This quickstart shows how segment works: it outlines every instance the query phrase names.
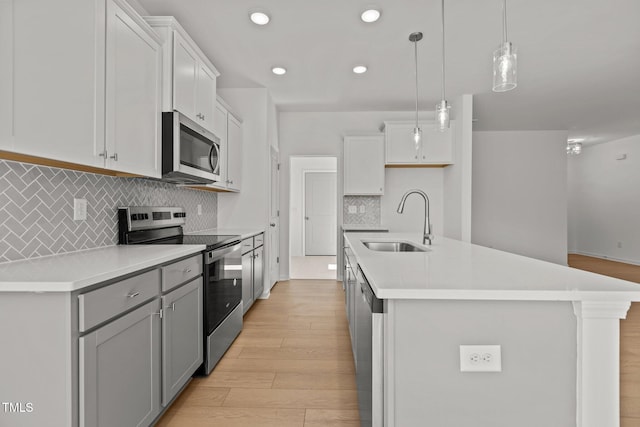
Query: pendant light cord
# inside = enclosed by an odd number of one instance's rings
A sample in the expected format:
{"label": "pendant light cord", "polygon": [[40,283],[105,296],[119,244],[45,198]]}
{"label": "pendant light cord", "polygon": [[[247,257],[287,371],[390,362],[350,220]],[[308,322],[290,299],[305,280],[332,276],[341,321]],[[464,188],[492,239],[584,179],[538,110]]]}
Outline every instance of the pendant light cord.
{"label": "pendant light cord", "polygon": [[442,100],[445,100],[445,23],[444,4],[444,0],[442,0],[441,2],[442,8],[441,6],[442,28]]}
{"label": "pendant light cord", "polygon": [[507,23],[506,0],[503,0],[503,42],[507,43]]}
{"label": "pendant light cord", "polygon": [[416,116],[416,129],[418,126],[418,74],[417,53],[417,40],[414,40],[414,47],[415,69],[415,80],[416,96],[415,100]]}

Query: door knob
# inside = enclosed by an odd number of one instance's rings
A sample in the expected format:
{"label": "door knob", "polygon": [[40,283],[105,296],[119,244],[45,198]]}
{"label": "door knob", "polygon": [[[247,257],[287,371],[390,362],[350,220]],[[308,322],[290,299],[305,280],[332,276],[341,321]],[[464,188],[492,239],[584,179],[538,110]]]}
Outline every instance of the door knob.
{"label": "door knob", "polygon": [[305,220],[309,220],[309,217],[305,216]]}
{"label": "door knob", "polygon": [[272,227],[275,227],[276,225],[276,223],[270,223],[271,228]]}

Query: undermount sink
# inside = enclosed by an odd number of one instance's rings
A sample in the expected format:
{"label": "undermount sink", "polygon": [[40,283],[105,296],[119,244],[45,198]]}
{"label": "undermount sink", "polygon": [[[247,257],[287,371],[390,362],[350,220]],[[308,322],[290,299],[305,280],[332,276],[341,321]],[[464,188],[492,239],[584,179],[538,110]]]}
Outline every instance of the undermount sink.
{"label": "undermount sink", "polygon": [[387,252],[425,252],[429,251],[429,249],[418,246],[408,242],[390,241],[361,241],[368,249],[376,251]]}

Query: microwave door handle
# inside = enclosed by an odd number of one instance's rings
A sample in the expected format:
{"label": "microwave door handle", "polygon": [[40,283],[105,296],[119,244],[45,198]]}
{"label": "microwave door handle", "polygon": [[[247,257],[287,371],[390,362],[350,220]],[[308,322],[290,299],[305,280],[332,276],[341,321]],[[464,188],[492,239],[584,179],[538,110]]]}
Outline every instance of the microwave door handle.
{"label": "microwave door handle", "polygon": [[[211,167],[214,174],[218,174],[219,169],[220,165],[220,150],[217,144],[214,142],[211,148],[209,155],[209,162]],[[216,157],[217,159],[216,164],[214,167],[213,160],[213,152],[214,148],[216,151]]]}

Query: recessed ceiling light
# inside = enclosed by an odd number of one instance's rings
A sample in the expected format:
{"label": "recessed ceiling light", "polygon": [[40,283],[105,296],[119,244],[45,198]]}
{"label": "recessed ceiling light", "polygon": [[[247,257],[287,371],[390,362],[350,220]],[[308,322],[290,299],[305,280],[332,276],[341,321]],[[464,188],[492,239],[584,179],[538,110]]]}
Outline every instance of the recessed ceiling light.
{"label": "recessed ceiling light", "polygon": [[270,21],[270,17],[265,13],[263,12],[254,12],[250,14],[250,18],[252,22],[258,25],[265,25]]}
{"label": "recessed ceiling light", "polygon": [[362,74],[366,72],[367,71],[367,67],[363,65],[358,65],[353,68],[353,72],[357,74]]}
{"label": "recessed ceiling light", "polygon": [[567,141],[570,143],[575,143],[584,142],[585,140],[585,138],[569,138]]}
{"label": "recessed ceiling light", "polygon": [[273,67],[272,70],[273,73],[277,75],[284,75],[287,71],[285,68],[281,67]]}
{"label": "recessed ceiling light", "polygon": [[362,21],[366,22],[367,23],[371,23],[375,22],[380,18],[381,14],[380,10],[374,9],[369,9],[362,12],[361,17]]}

